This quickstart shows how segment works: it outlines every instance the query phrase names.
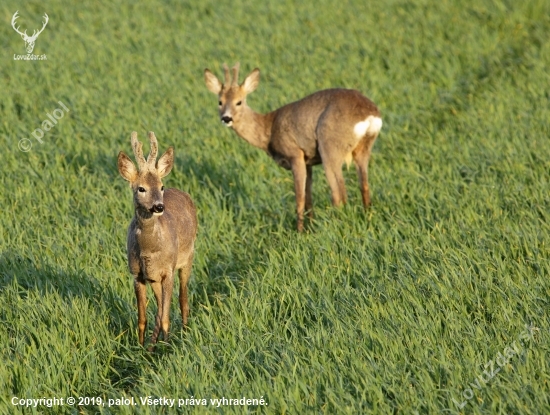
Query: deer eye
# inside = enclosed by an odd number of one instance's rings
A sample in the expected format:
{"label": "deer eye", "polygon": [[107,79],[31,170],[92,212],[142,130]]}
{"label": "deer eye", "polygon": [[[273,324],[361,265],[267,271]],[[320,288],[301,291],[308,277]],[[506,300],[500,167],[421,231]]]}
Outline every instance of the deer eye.
{"label": "deer eye", "polygon": [[164,191],[164,186],[162,186],[161,189],[161,191]]}
{"label": "deer eye", "polygon": [[144,193],[146,191],[145,188],[141,187],[138,187],[138,191],[142,193]]}
{"label": "deer eye", "polygon": [[242,103],[242,101],[239,101],[235,104],[238,106],[240,106]]}
{"label": "deer eye", "polygon": [[222,102],[220,100],[218,104],[220,105],[218,106],[222,106]]}

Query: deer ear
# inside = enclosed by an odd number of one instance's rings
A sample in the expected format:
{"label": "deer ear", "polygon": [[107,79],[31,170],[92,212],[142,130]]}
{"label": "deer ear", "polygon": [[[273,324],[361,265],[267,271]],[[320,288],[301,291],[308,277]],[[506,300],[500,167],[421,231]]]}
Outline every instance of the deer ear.
{"label": "deer ear", "polygon": [[205,69],[204,73],[204,77],[207,88],[213,93],[217,95],[221,92],[222,88],[222,84],[218,79],[209,69]]}
{"label": "deer ear", "polygon": [[258,86],[260,79],[260,70],[256,67],[245,79],[241,87],[244,88],[245,93],[248,94],[254,91]]}
{"label": "deer ear", "polygon": [[161,179],[162,178],[169,174],[173,166],[174,158],[174,152],[173,147],[169,147],[167,151],[159,158],[156,164],[157,171]]}
{"label": "deer ear", "polygon": [[137,180],[138,172],[133,162],[125,153],[121,151],[118,155],[118,168],[119,172],[124,179],[130,182]]}

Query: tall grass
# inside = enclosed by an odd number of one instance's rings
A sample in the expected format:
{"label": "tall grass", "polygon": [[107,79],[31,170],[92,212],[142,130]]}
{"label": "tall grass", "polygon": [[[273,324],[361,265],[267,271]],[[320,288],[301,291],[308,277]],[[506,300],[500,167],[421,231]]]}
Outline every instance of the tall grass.
{"label": "tall grass", "polygon": [[[550,412],[549,345],[550,252],[549,247],[550,163],[550,3],[540,0],[520,2],[491,0],[470,1],[340,0],[257,2],[241,0],[230,1],[48,2],[6,0],[1,4],[0,141],[4,149],[0,169],[0,413],[174,413],[174,409],[140,404],[142,396],[208,400],[209,406],[181,406],[178,413],[416,413],[533,414]],[[257,66],[263,71],[260,86],[247,102],[263,113],[319,89],[336,86],[359,89],[379,105],[385,123],[369,167],[373,208],[363,213],[355,172],[346,172],[349,204],[333,210],[322,168],[315,168],[314,196],[316,220],[304,235],[296,234],[292,176],[218,123],[216,101],[203,84],[202,73],[205,66],[219,74],[223,63],[241,62],[243,75]],[[138,345],[135,299],[125,257],[125,231],[133,213],[130,191],[116,170],[117,151],[130,152],[129,135],[154,130],[162,149],[175,145],[177,165],[164,184],[188,191],[197,205],[200,225],[190,289],[190,328],[184,332],[174,300],[171,340],[150,354]],[[24,408],[12,405],[12,398],[74,397],[134,398],[136,406],[95,405]],[[24,43],[8,24],[17,9],[22,30],[40,27],[42,14],[48,13],[51,21],[36,41],[35,54],[47,54],[47,61],[15,61],[12,54],[24,54]],[[471,384],[515,341],[519,350],[496,375],[478,388]],[[38,143],[31,134],[61,102],[71,110]],[[209,398],[244,398],[264,398],[268,405],[212,407]],[[32,140],[31,151],[20,152],[17,144],[23,137]],[[533,336],[520,347],[517,341],[528,327]],[[148,318],[151,323],[156,306],[149,305]]]}

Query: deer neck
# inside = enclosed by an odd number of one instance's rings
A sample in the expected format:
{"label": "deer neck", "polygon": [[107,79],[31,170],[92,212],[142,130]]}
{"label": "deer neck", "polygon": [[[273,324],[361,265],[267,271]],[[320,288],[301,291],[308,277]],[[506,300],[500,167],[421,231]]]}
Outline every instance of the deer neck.
{"label": "deer neck", "polygon": [[141,246],[142,250],[148,250],[158,246],[159,242],[162,238],[162,226],[160,216],[156,216],[148,212],[145,214],[142,212],[138,213],[136,209],[136,236],[140,246]]}
{"label": "deer neck", "polygon": [[234,123],[232,127],[238,135],[250,144],[265,151],[267,151],[271,136],[271,130],[275,113],[269,113],[264,115],[256,112],[247,106],[243,111],[241,119],[238,123]]}

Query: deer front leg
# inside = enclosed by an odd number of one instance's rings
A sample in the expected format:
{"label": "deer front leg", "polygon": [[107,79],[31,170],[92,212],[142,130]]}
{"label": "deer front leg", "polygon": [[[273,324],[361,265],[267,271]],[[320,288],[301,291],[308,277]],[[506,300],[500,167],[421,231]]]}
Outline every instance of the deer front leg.
{"label": "deer front leg", "polygon": [[168,341],[169,334],[170,316],[170,309],[174,280],[172,271],[162,282],[162,304],[161,325],[164,341]]}
{"label": "deer front leg", "polygon": [[143,281],[142,277],[136,276],[134,278],[134,287],[137,301],[138,315],[138,330],[139,342],[143,347],[144,343],[144,334],[147,321],[146,320],[146,288],[145,281]]}
{"label": "deer front leg", "polygon": [[153,345],[157,342],[161,329],[162,329],[163,334],[165,342],[168,340],[169,318],[170,298],[171,300],[173,279],[172,276],[166,277],[161,281],[150,282],[155,296],[157,304],[157,311],[155,325],[151,341],[152,343],[150,349],[151,351]]}
{"label": "deer front leg", "polygon": [[179,270],[179,281],[180,285],[179,290],[179,298],[180,308],[182,319],[182,323],[184,330],[187,325],[189,312],[188,295],[188,282],[191,272],[191,267],[193,259],[193,253],[191,253],[187,263],[183,268]]}
{"label": "deer front leg", "polygon": [[291,160],[291,167],[294,178],[295,193],[296,199],[297,223],[297,228],[298,232],[303,232],[303,225],[304,213],[306,202],[306,192],[307,170],[303,154]]}

